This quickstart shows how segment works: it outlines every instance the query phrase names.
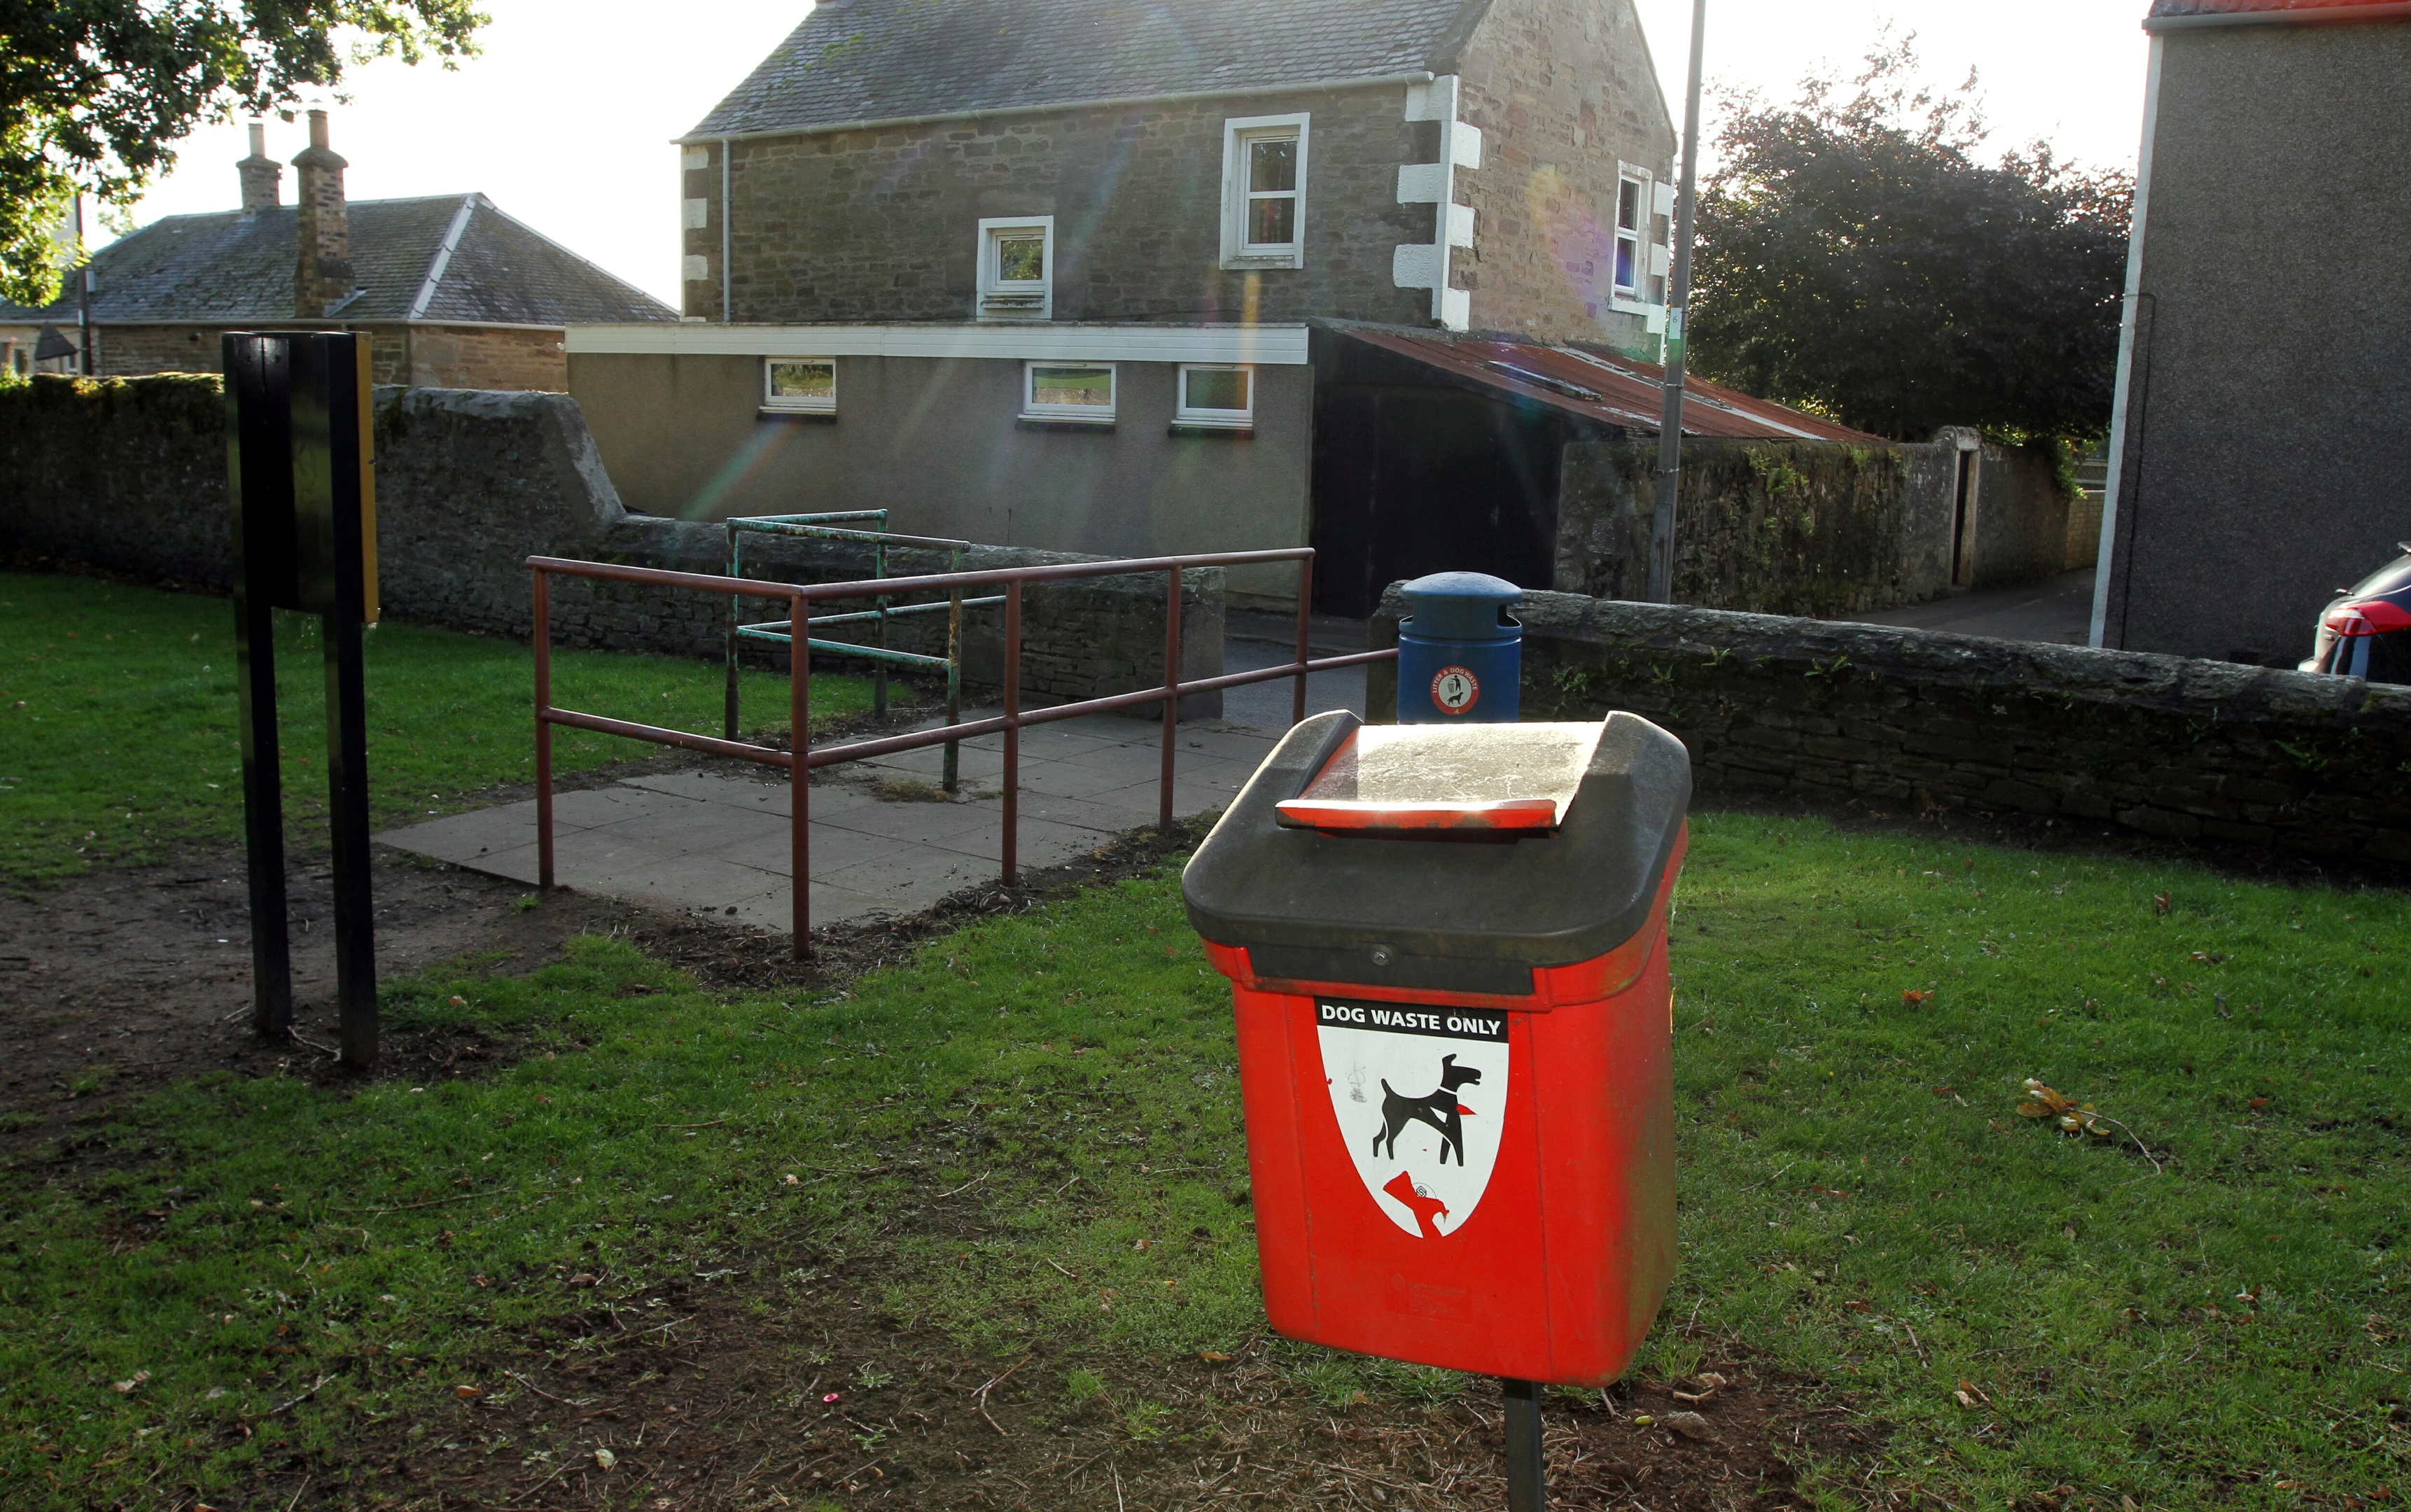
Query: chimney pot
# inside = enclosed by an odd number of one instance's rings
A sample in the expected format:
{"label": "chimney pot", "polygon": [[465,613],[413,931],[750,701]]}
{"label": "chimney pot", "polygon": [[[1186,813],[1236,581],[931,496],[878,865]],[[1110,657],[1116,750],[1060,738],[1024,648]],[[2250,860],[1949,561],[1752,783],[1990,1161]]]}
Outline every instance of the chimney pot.
{"label": "chimney pot", "polygon": [[250,155],[237,164],[241,188],[241,211],[246,217],[275,208],[280,204],[282,166],[265,153],[265,124],[256,121],[249,124]]}
{"label": "chimney pot", "polygon": [[295,289],[296,318],[324,319],[329,307],[348,297],[355,289],[355,275],[348,254],[348,225],[343,174],[348,163],[330,149],[327,111],[312,109],[310,116],[311,145],[292,161],[299,171]]}

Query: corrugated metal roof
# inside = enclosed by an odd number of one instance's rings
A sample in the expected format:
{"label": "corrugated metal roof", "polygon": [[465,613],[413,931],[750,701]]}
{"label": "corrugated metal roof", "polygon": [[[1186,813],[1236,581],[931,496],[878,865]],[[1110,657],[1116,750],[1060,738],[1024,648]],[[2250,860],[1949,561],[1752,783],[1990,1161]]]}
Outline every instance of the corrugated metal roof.
{"label": "corrugated metal roof", "polygon": [[[576,324],[677,321],[678,313],[503,212],[482,195],[351,202],[347,207],[351,260],[359,292],[334,311],[334,318],[354,323],[408,319],[438,260],[446,232],[466,203],[471,211],[459,244],[445,265],[421,319],[548,327]],[[227,211],[166,217],[93,254],[97,287],[91,318],[103,325],[174,322],[276,323],[296,319],[293,285],[298,242],[297,210],[287,204],[252,215]],[[70,297],[37,313],[0,303],[0,320],[73,320],[78,306]]]}
{"label": "corrugated metal roof", "polygon": [[1035,108],[1198,92],[1280,88],[1337,80],[1374,79],[1430,68],[1458,46],[1489,0],[826,0],[684,139],[813,130],[869,121]]}
{"label": "corrugated metal roof", "polygon": [[2150,15],[2154,19],[2188,16],[2346,10],[2370,6],[2400,6],[2403,0],[2155,0]]}
{"label": "corrugated metal roof", "polygon": [[[1334,332],[1435,367],[1463,379],[1585,419],[1654,435],[1660,429],[1663,373],[1661,366],[1576,346],[1544,344],[1492,335],[1461,335],[1334,323]],[[1887,445],[1884,439],[1693,377],[1687,379],[1683,433],[1708,438],[1822,441]]]}

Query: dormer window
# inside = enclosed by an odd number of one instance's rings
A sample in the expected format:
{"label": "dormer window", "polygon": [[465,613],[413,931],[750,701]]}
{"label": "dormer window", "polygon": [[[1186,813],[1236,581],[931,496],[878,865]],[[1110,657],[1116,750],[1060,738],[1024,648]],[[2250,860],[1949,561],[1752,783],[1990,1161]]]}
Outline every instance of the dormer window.
{"label": "dormer window", "polygon": [[1053,217],[983,219],[979,224],[978,318],[1047,320],[1052,315]]}
{"label": "dormer window", "polygon": [[1303,268],[1309,116],[1302,114],[1226,120],[1222,228],[1222,265],[1230,269]]}

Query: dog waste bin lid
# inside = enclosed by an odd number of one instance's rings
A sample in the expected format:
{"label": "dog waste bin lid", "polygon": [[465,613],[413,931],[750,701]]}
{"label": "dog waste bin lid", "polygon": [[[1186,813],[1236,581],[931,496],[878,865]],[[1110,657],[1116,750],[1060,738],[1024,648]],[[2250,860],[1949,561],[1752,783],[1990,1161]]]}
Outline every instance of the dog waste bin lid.
{"label": "dog waste bin lid", "polygon": [[1542,723],[1468,727],[1433,725],[1362,726],[1347,729],[1296,797],[1276,803],[1277,821],[1285,826],[1337,831],[1374,829],[1403,831],[1542,831],[1557,829],[1571,808],[1606,726],[1593,723]]}
{"label": "dog waste bin lid", "polygon": [[[1344,710],[1296,725],[1256,773],[1183,872],[1184,899],[1192,923],[1208,941],[1257,950],[1305,951],[1349,959],[1479,961],[1543,968],[1591,960],[1628,942],[1644,928],[1679,837],[1691,789],[1688,751],[1669,734],[1639,717],[1617,712],[1600,724],[1366,726]],[[1352,970],[1312,980],[1366,980]]]}

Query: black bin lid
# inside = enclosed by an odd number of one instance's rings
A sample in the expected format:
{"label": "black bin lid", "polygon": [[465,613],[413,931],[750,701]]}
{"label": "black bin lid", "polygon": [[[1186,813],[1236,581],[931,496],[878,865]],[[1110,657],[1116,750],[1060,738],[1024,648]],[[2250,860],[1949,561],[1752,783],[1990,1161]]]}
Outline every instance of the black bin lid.
{"label": "black bin lid", "polygon": [[1618,712],[1600,723],[1368,726],[1344,710],[1299,723],[1264,762],[1184,870],[1183,894],[1191,922],[1206,940],[1249,948],[1258,975],[1477,992],[1528,992],[1529,970],[1595,959],[1628,942],[1644,926],[1686,816],[1691,788],[1688,752],[1676,738],[1642,718]]}

